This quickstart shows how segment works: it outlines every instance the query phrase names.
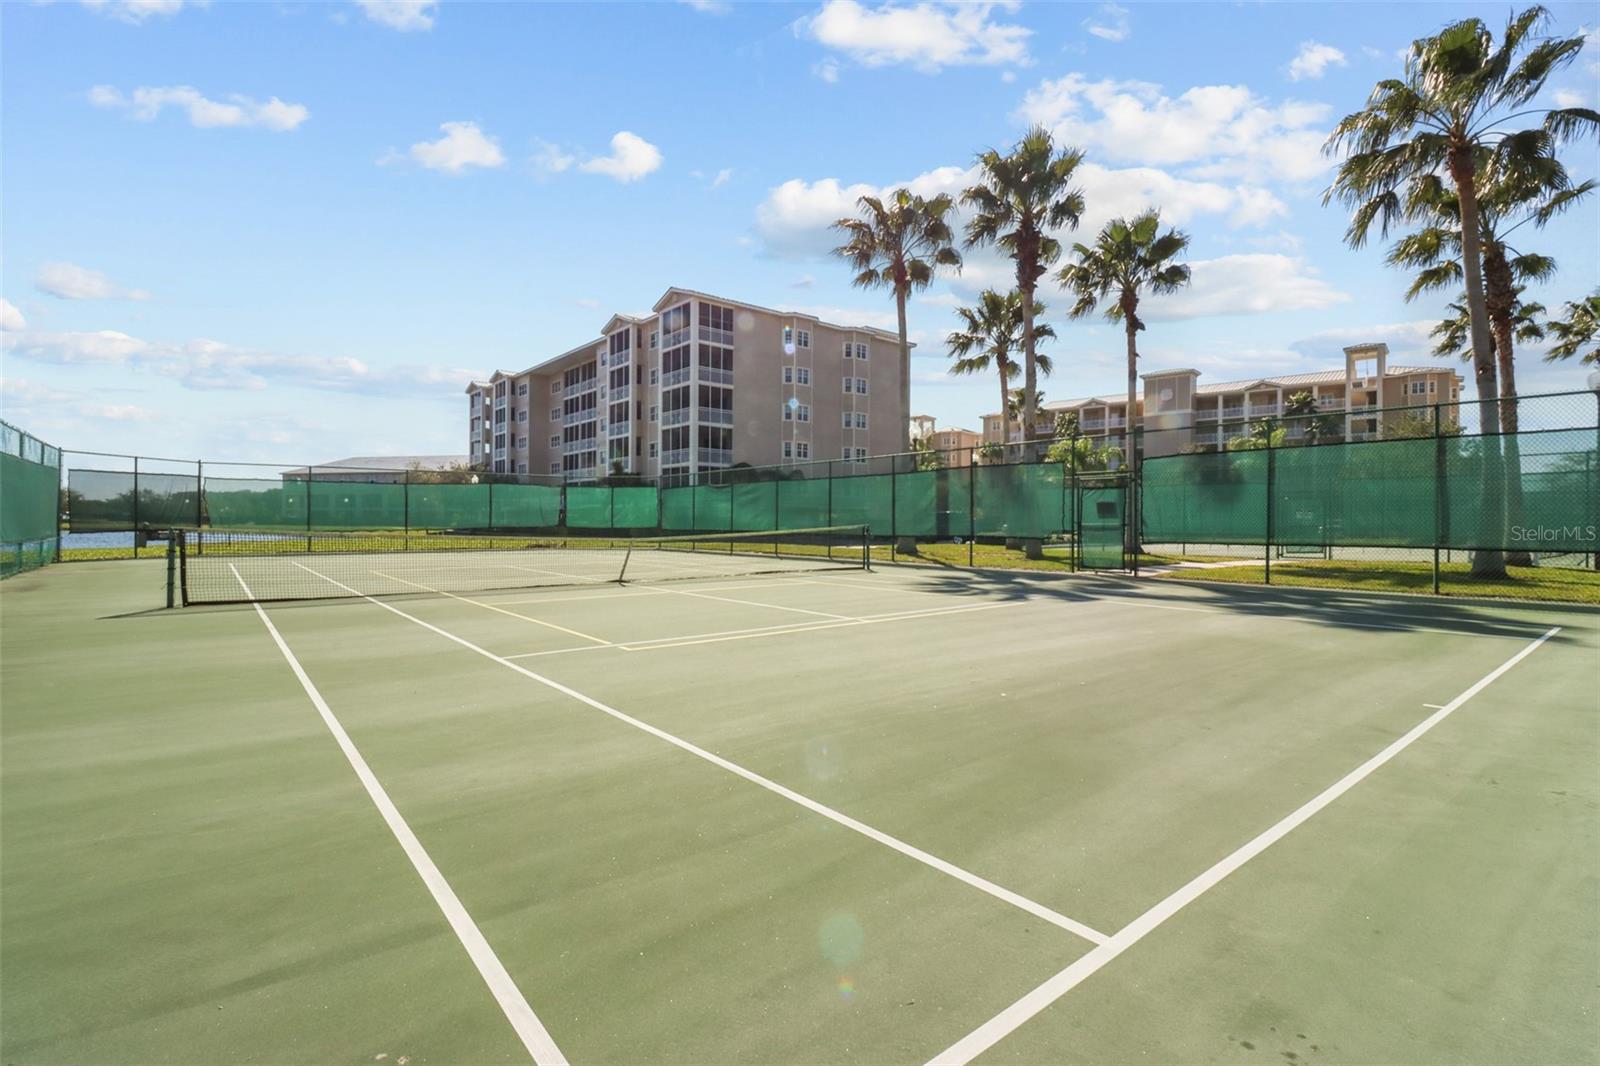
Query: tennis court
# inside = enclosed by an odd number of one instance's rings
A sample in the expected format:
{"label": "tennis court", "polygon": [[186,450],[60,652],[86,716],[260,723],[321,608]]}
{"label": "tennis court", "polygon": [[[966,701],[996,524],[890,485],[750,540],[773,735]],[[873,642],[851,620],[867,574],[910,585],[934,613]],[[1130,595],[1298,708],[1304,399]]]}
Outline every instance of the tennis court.
{"label": "tennis court", "polygon": [[162,559],[61,565],[4,584],[1,1028],[8,1062],[1193,1062],[1596,1061],[1599,821],[1596,612],[1314,592],[851,565],[849,556],[762,574],[660,553],[627,585],[598,570],[552,588],[466,587],[462,560],[416,552],[398,575],[378,556],[213,557],[205,562],[257,600],[291,580],[345,585],[338,599],[162,608],[168,564]]}

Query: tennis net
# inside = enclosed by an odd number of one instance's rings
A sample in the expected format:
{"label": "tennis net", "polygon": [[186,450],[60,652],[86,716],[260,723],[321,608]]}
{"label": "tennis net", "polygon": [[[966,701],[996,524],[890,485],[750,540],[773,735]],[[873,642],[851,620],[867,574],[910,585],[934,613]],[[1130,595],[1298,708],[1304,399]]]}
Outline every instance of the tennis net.
{"label": "tennis net", "polygon": [[294,534],[280,532],[184,531],[177,535],[171,577],[182,605],[285,601],[447,593],[459,594],[511,589],[653,582],[846,569],[870,569],[870,538],[864,525],[746,533],[726,533],[671,537],[580,538],[332,533]]}

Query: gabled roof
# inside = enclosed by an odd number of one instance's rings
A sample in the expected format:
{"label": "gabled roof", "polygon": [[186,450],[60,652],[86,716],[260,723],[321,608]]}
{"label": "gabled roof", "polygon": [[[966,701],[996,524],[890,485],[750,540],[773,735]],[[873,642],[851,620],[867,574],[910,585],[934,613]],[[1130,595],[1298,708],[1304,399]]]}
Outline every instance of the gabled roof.
{"label": "gabled roof", "polygon": [[772,308],[680,287],[669,287],[653,306],[652,310],[658,313],[683,299],[705,300],[731,306],[813,322],[840,329],[871,334],[898,342],[898,333],[868,326],[848,325],[827,322],[809,313]]}

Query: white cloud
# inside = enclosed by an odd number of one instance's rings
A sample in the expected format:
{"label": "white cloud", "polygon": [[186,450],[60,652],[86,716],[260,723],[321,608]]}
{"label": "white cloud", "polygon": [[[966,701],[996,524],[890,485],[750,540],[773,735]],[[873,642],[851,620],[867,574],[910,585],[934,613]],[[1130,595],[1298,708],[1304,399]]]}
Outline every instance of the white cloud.
{"label": "white cloud", "polygon": [[1390,346],[1390,360],[1424,358],[1431,361],[1433,341],[1429,335],[1440,319],[1414,319],[1403,322],[1336,327],[1321,331],[1292,343],[1290,347],[1301,354],[1311,358],[1324,359],[1342,356],[1342,347],[1358,343],[1381,342]]}
{"label": "white cloud", "polygon": [[0,331],[19,331],[27,328],[25,318],[17,307],[4,298],[0,298]]}
{"label": "white cloud", "polygon": [[1002,22],[993,17],[997,11],[1016,11],[1017,3],[947,3],[923,2],[910,5],[884,4],[873,9],[853,0],[827,0],[816,14],[795,23],[796,31],[871,67],[905,64],[929,73],[954,65],[1025,65],[1030,62],[1026,43],[1033,32],[1022,25]]}
{"label": "white cloud", "polygon": [[231,94],[226,102],[212,101],[190,86],[138,87],[128,97],[112,85],[96,85],[87,94],[90,103],[98,107],[124,111],[132,118],[142,121],[153,121],[168,105],[186,111],[191,125],[201,128],[231,127],[235,128],[260,127],[281,132],[295,129],[310,116],[305,105],[286,103],[275,96],[263,102],[238,94]]}
{"label": "white cloud", "polygon": [[[153,17],[170,17],[182,10],[185,5],[184,0],[79,0],[82,6],[101,14],[132,24],[140,24]],[[191,3],[190,6],[205,6],[204,3]]]}
{"label": "white cloud", "polygon": [[1556,106],[1560,108],[1575,108],[1585,106],[1587,97],[1582,91],[1563,89],[1556,89],[1553,94],[1553,99]]}
{"label": "white cloud", "polygon": [[258,351],[203,338],[177,343],[150,341],[112,330],[76,332],[5,332],[0,338],[7,356],[53,365],[123,367],[177,380],[186,388],[201,390],[260,390],[271,384],[320,390],[384,395],[445,393],[463,388],[470,379],[483,376],[481,371],[427,366],[375,368],[353,358],[296,355]]}
{"label": "white cloud", "polygon": [[556,144],[540,141],[532,159],[533,164],[540,173],[551,174],[562,173],[570,168],[575,162],[575,158],[572,154],[565,152]]}
{"label": "white cloud", "polygon": [[86,402],[86,394],[78,390],[59,389],[24,379],[6,378],[0,380],[0,397],[8,413],[29,414],[33,409],[72,405],[74,417],[108,421],[153,422],[163,417],[157,412],[131,404],[110,405]]}
{"label": "white cloud", "polygon": [[1579,33],[1584,39],[1583,51],[1590,57],[1586,67],[1590,73],[1600,75],[1600,26],[1592,27],[1580,26]]}
{"label": "white cloud", "polygon": [[601,301],[594,298],[579,298],[574,301],[575,305],[584,309],[595,310],[601,308]]}
{"label": "white cloud", "polygon": [[1016,118],[1050,127],[1061,142],[1089,149],[1095,158],[1138,164],[1191,166],[1195,177],[1251,175],[1301,181],[1321,176],[1330,163],[1321,153],[1326,131],[1316,125],[1328,119],[1327,105],[1289,101],[1271,106],[1244,86],[1195,86],[1174,99],[1163,94],[1160,86],[1142,82],[1092,81],[1076,73],[1041,83],[1025,95]]}
{"label": "white cloud", "polygon": [[1147,297],[1140,307],[1145,317],[1153,321],[1231,315],[1251,315],[1293,310],[1326,308],[1347,301],[1350,297],[1316,276],[1304,259],[1285,255],[1260,253],[1224,256],[1216,259],[1191,261],[1192,284],[1174,294]]}
{"label": "white cloud", "polygon": [[608,156],[592,158],[579,165],[579,169],[585,172],[604,175],[625,183],[637,180],[658,169],[662,161],[662,154],[656,146],[627,130],[617,132],[611,139],[612,153]]}
{"label": "white cloud", "polygon": [[733,4],[719,0],[680,0],[680,2],[700,13],[719,16],[731,13]]}
{"label": "white cloud", "polygon": [[1128,9],[1112,2],[1100,6],[1097,14],[1083,20],[1084,27],[1091,34],[1102,39],[1117,42],[1125,41],[1131,34],[1131,29]]}
{"label": "white cloud", "polygon": [[717,173],[712,180],[711,185],[714,189],[726,184],[731,179],[733,172],[731,168],[722,168]]}
{"label": "white cloud", "polygon": [[791,288],[805,290],[813,289],[815,285],[815,278],[809,274],[805,274],[795,281],[791,283]]}
{"label": "white cloud", "polygon": [[437,8],[437,0],[354,0],[369,20],[389,28],[404,32],[430,30],[433,26]]}
{"label": "white cloud", "polygon": [[830,84],[837,83],[839,77],[840,67],[836,60],[830,57],[822,60],[813,66],[812,71],[820,79]]}
{"label": "white cloud", "polygon": [[436,141],[414,143],[409,150],[410,157],[419,164],[428,168],[458,174],[471,167],[498,167],[504,164],[505,158],[496,140],[484,134],[473,121],[444,122],[440,127],[444,135]]}
{"label": "white cloud", "polygon": [[78,300],[146,300],[151,296],[146,290],[126,289],[112,282],[105,274],[67,262],[50,262],[42,265],[34,281],[35,288],[43,292],[63,299]]}
{"label": "white cloud", "polygon": [[[1288,207],[1268,190],[1245,184],[1234,185],[1186,179],[1156,168],[1142,167],[1116,169],[1086,162],[1077,170],[1078,182],[1085,194],[1088,210],[1077,232],[1060,234],[1068,242],[1094,234],[1111,217],[1131,215],[1151,206],[1160,206],[1165,223],[1182,226],[1205,214],[1224,216],[1235,226],[1254,226],[1288,213]],[[956,197],[977,178],[973,168],[940,167],[905,181],[879,186],[863,183],[847,185],[832,177],[810,182],[795,178],[774,187],[757,209],[756,229],[763,241],[766,254],[782,258],[807,258],[826,254],[839,243],[839,235],[829,228],[836,219],[855,215],[857,199],[903,185],[925,198],[944,193]],[[985,256],[998,256],[991,250],[964,251],[965,262],[957,285],[964,289],[1004,283],[1010,265],[986,264]],[[965,221],[964,210],[958,207],[952,225],[959,232]]]}
{"label": "white cloud", "polygon": [[1287,71],[1289,78],[1294,81],[1321,78],[1330,66],[1347,66],[1347,60],[1344,52],[1331,46],[1312,41],[1307,41],[1302,43],[1298,52],[1289,65]]}

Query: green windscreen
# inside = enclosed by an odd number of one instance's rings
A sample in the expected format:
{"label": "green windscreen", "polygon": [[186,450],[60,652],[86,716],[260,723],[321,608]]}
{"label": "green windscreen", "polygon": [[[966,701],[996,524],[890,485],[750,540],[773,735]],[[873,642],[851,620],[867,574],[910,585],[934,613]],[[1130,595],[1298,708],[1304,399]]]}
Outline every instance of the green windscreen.
{"label": "green windscreen", "polygon": [[198,475],[155,472],[108,471],[73,468],[68,475],[68,510],[73,531],[146,530],[196,526],[200,520]]}
{"label": "green windscreen", "polygon": [[829,523],[828,518],[829,482],[826,477],[818,479],[793,479],[776,482],[778,524],[780,529],[806,529],[826,527]]}
{"label": "green windscreen", "polygon": [[893,493],[897,487],[891,487],[891,475],[836,476],[832,480],[831,512],[827,525],[866,525],[874,537],[887,537],[893,534]]}
{"label": "green windscreen", "polygon": [[8,453],[0,453],[0,541],[10,544],[56,537],[59,477],[58,467],[33,462]]}
{"label": "green windscreen", "polygon": [[566,490],[566,524],[569,528],[608,529],[612,526],[612,489],[608,486],[569,486]]}
{"label": "green windscreen", "polygon": [[313,480],[309,483],[311,528],[321,530],[360,529],[371,530],[404,528],[406,521],[406,486],[398,483],[375,483]]}
{"label": "green windscreen", "polygon": [[410,529],[484,529],[490,526],[491,485],[485,483],[475,484],[412,484],[404,486],[406,498],[406,523]]}
{"label": "green windscreen", "polygon": [[757,482],[732,485],[732,515],[733,529],[741,531],[764,531],[778,528],[777,495],[777,482],[773,481]]}
{"label": "green windscreen", "polygon": [[492,484],[492,526],[496,529],[521,529],[552,528],[559,525],[562,489],[556,485]]}
{"label": "green windscreen", "polygon": [[694,529],[702,531],[728,531],[731,527],[732,515],[731,511],[732,495],[731,487],[723,485],[696,485],[694,489]]}
{"label": "green windscreen", "polygon": [[1239,451],[1152,458],[1142,464],[1143,487],[1141,516],[1144,539],[1160,543],[1264,543],[1266,534],[1266,507],[1267,455],[1265,451]]}
{"label": "green windscreen", "polygon": [[695,529],[693,510],[694,504],[694,488],[687,486],[679,486],[661,489],[661,512],[660,525],[663,529],[682,532]]}
{"label": "green windscreen", "polygon": [[204,502],[207,521],[212,528],[307,529],[307,503],[306,482],[276,478],[228,478],[207,476],[204,480]]}
{"label": "green windscreen", "polygon": [[653,486],[618,486],[614,489],[612,526],[619,529],[642,529],[655,528],[659,522],[657,489]]}
{"label": "green windscreen", "polygon": [[[893,498],[893,535],[919,537],[968,537],[971,533],[971,467],[958,467],[894,475]],[[874,535],[889,535],[891,528],[873,526]]]}
{"label": "green windscreen", "polygon": [[1273,541],[1279,544],[1313,546],[1347,545],[1432,546],[1436,533],[1435,478],[1436,452],[1441,443],[1429,438],[1380,442],[1360,442],[1342,445],[1276,449],[1273,453]]}
{"label": "green windscreen", "polygon": [[974,470],[974,527],[978,534],[1025,538],[1045,538],[1066,529],[1066,485],[1063,467],[1058,463],[1025,465],[981,466]]}

